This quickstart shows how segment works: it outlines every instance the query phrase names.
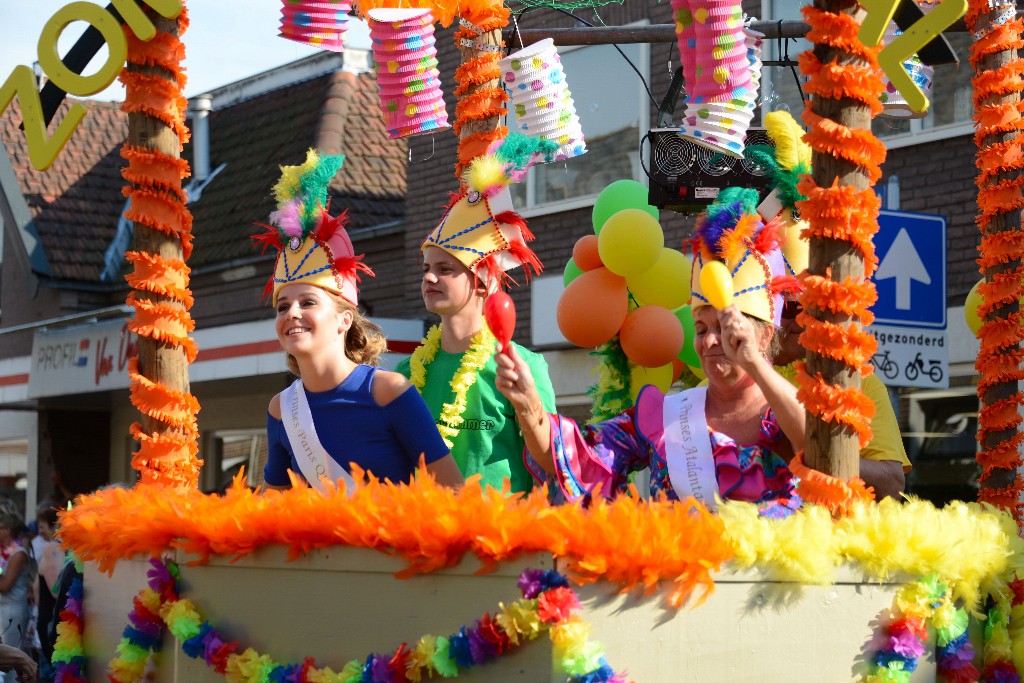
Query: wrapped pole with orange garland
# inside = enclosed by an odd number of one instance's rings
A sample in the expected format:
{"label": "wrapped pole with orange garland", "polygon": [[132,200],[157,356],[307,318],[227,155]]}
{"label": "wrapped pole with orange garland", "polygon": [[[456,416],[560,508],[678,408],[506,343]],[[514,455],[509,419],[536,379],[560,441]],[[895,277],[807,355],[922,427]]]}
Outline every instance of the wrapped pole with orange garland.
{"label": "wrapped pole with orange garland", "polygon": [[491,143],[507,136],[507,128],[499,124],[500,117],[507,113],[505,106],[508,96],[501,84],[501,71],[498,62],[502,55],[503,42],[501,31],[508,25],[509,11],[499,1],[466,7],[459,21],[459,27],[455,34],[456,45],[461,54],[461,64],[455,71],[457,104],[454,131],[459,137],[458,156],[454,175],[461,180],[464,170],[473,159],[484,154]]}
{"label": "wrapped pole with orange garland", "polygon": [[1020,173],[1024,161],[1019,133],[1022,127],[1020,94],[1024,86],[1021,75],[1023,62],[1016,52],[1024,46],[1021,36],[1022,24],[1013,2],[970,0],[966,23],[974,38],[970,60],[976,71],[973,80],[977,154],[978,226],[981,233],[978,264],[985,277],[980,289],[983,301],[978,313],[984,322],[980,330],[980,350],[975,364],[980,376],[977,387],[980,406],[978,421],[979,463],[981,467],[979,499],[1012,513],[1019,525],[1022,520],[1021,487],[1021,418],[1018,409],[1024,400],[1017,383],[1024,378],[1020,300],[1024,292],[1024,237],[1021,233],[1022,181]]}
{"label": "wrapped pole with orange garland", "polygon": [[188,175],[188,163],[180,158],[182,145],[189,135],[184,122],[186,101],[181,92],[185,81],[181,65],[185,51],[179,37],[187,27],[187,15],[184,6],[176,19],[165,19],[145,8],[157,29],[156,37],[145,42],[128,33],[128,64],[120,77],[127,90],[122,108],[129,116],[129,137],[121,152],[129,163],[122,173],[129,184],[123,192],[131,201],[125,216],[134,222],[134,249],[125,255],[135,270],[126,277],[133,290],[126,301],[136,309],[128,328],[138,336],[138,357],[129,364],[131,401],[142,417],[130,430],[141,445],[132,462],[143,484],[161,484],[183,489],[195,489],[199,479],[197,401],[189,392],[188,364],[194,360],[198,349],[190,335],[195,326],[188,312],[192,302],[186,261],[191,251],[191,218],[181,180]]}
{"label": "wrapped pole with orange garland", "polygon": [[808,35],[815,47],[799,56],[800,68],[809,78],[806,89],[811,97],[802,116],[809,129],[804,139],[813,147],[813,175],[800,181],[799,189],[808,199],[798,204],[803,218],[809,222],[810,254],[808,274],[804,278],[803,311],[800,315],[805,331],[800,340],[808,350],[807,361],[798,368],[800,387],[797,394],[808,410],[805,464],[814,470],[845,480],[859,476],[859,449],[870,440],[874,405],[860,390],[860,378],[873,370],[869,362],[877,343],[862,329],[872,321],[868,308],[877,296],[869,279],[877,263],[872,240],[877,228],[878,201],[871,188],[880,176],[886,149],[870,131],[871,117],[881,109],[879,98],[883,88],[876,59],[880,48],[866,48],[858,38],[860,6],[851,0],[816,0],[813,7],[805,6],[802,11],[811,28]]}

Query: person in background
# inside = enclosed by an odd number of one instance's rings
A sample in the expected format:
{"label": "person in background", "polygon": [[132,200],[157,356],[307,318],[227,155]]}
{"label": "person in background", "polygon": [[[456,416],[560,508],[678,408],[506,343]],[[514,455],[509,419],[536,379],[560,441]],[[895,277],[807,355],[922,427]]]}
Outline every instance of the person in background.
{"label": "person in background", "polygon": [[12,674],[18,683],[37,683],[37,665],[29,655],[17,648],[7,645],[0,644],[0,671]]}
{"label": "person in background", "polygon": [[300,378],[269,402],[267,425],[269,455],[263,476],[268,486],[282,489],[290,486],[289,470],[301,475],[310,485],[324,490],[324,480],[353,482],[352,464],[371,475],[397,483],[410,481],[422,458],[429,472],[442,484],[461,486],[462,478],[423,401],[404,376],[375,367],[387,344],[378,327],[363,317],[357,309],[359,273],[373,274],[356,254],[344,226],[346,216],[332,217],[327,210],[327,184],[341,168],[342,156],[322,157],[311,150],[303,166],[282,168],[282,179],[275,188],[279,209],[271,215],[267,232],[255,238],[278,251],[275,271],[268,285],[276,311],[276,332],[291,369]]}
{"label": "person in background", "polygon": [[[483,318],[484,302],[487,296],[512,281],[508,272],[521,266],[527,279],[543,267],[526,242],[532,238],[522,217],[514,211],[508,186],[540,155],[550,154],[558,145],[511,132],[508,138],[469,166],[463,189],[422,244],[421,293],[426,311],[441,318],[410,357],[400,362],[396,370],[410,379],[424,398],[439,429],[464,476],[481,475],[482,483],[499,489],[507,482],[512,492],[529,492],[534,482],[522,459],[524,443],[512,404],[496,389],[495,341]],[[554,392],[544,357],[512,342],[521,360],[529,366],[544,409],[555,411]],[[481,169],[488,167],[502,170],[487,176]],[[515,160],[507,156],[517,149]]]}
{"label": "person in background", "polygon": [[55,538],[58,526],[57,510],[52,503],[47,501],[38,506],[36,520],[40,537],[44,541],[36,555],[39,567],[36,604],[37,608],[37,631],[40,643],[39,671],[38,676],[41,681],[52,680],[51,662],[53,651],[47,635],[54,607],[56,582],[65,561],[66,555]]}
{"label": "person in background", "polygon": [[[0,500],[0,640],[3,644],[27,651],[30,645],[26,642],[30,616],[30,595],[36,572],[36,562],[19,540],[25,529],[24,520],[14,501],[4,498]],[[16,672],[8,671],[3,679],[8,683],[15,683]]]}
{"label": "person in background", "polygon": [[[875,406],[875,414],[871,420],[872,440],[860,450],[860,478],[868,485],[874,488],[877,500],[886,497],[899,498],[905,489],[905,474],[912,468],[904,448],[897,419],[885,385],[876,373],[861,378],[862,390]],[[795,383],[796,379],[792,364],[806,357],[806,349],[800,344],[799,337],[804,330],[796,318],[801,309],[797,301],[786,301],[782,317],[781,351],[774,360],[783,375]]]}
{"label": "person in background", "polygon": [[[752,159],[767,170],[774,190],[756,208],[765,221],[775,220],[780,222],[780,245],[788,276],[799,277],[806,275],[809,263],[809,241],[803,234],[809,225],[800,219],[799,204],[802,199],[798,184],[801,177],[811,172],[812,149],[802,138],[804,130],[788,112],[776,111],[765,114],[764,125],[775,146],[764,148],[755,147],[747,152]],[[860,476],[866,484],[874,488],[876,498],[897,497],[904,491],[905,475],[911,466],[905,452],[894,411],[885,386],[875,373],[862,378],[862,389],[875,405],[875,415],[872,420],[873,439],[860,451]],[[781,322],[781,350],[774,361],[784,377],[796,385],[796,374],[792,363],[805,359],[806,351],[798,340],[803,329],[797,317],[802,309],[795,297],[789,297],[784,305]]]}

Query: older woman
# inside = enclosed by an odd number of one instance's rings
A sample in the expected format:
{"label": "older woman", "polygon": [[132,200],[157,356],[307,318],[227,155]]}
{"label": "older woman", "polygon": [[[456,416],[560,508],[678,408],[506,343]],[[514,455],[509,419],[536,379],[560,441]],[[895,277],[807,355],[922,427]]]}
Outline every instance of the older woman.
{"label": "older woman", "polygon": [[[581,429],[571,420],[542,411],[528,368],[515,356],[499,358],[498,387],[515,407],[528,446],[527,460],[536,476],[552,475],[568,498],[590,495],[599,484],[604,495],[611,496],[625,490],[631,473],[650,467],[652,495],[661,492],[671,499],[693,498],[714,509],[716,497],[785,506],[793,496],[794,479],[786,464],[803,447],[805,414],[792,386],[774,370],[771,359],[782,302],[781,291],[791,281],[785,277],[774,224],[763,225],[748,202],[740,201],[712,207],[699,223],[693,279],[695,346],[709,385],[666,396],[653,386],[643,387],[633,408],[607,421]],[[734,278],[734,293],[721,311],[713,307],[700,285],[700,269],[711,260],[723,261]]]}

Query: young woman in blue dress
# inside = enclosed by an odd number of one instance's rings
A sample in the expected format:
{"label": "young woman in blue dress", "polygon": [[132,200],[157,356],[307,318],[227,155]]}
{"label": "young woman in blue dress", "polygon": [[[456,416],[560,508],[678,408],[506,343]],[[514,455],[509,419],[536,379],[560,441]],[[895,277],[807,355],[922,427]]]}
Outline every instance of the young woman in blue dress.
{"label": "young woman in blue dress", "polygon": [[419,393],[404,376],[377,368],[378,357],[387,347],[380,329],[357,310],[359,273],[373,274],[359,259],[344,228],[345,216],[333,217],[326,211],[327,185],[343,162],[342,156],[320,156],[311,150],[303,166],[283,168],[282,179],[275,188],[279,209],[271,214],[267,231],[254,239],[279,251],[274,275],[268,286],[276,311],[276,331],[291,370],[300,378],[270,401],[267,421],[268,461],[263,474],[268,488],[288,488],[291,484],[290,470],[315,487],[325,490],[340,480],[350,487],[361,474],[398,483],[410,481],[422,459],[430,473],[443,485],[461,485],[463,479]]}

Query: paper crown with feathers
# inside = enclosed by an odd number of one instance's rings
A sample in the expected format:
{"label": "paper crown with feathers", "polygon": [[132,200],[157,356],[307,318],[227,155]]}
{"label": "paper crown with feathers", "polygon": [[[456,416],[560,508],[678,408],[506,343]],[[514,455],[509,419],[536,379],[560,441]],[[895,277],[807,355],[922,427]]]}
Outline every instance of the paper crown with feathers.
{"label": "paper crown with feathers", "polygon": [[807,199],[797,188],[801,176],[811,172],[812,148],[801,139],[805,132],[789,112],[775,111],[764,115],[764,126],[775,147],[759,146],[748,148],[746,156],[762,166],[768,168],[773,191],[758,207],[758,211],[766,221],[777,217],[781,220],[780,242],[789,275],[798,275],[809,267],[809,241],[800,235],[808,224],[799,218],[797,202]]}
{"label": "paper crown with feathers", "polygon": [[506,138],[492,143],[485,154],[473,160],[464,174],[462,192],[454,195],[443,217],[422,243],[421,250],[431,246],[441,248],[453,256],[488,284],[499,282],[506,285],[511,279],[507,271],[523,265],[526,280],[542,271],[541,261],[526,244],[534,238],[524,220],[513,208],[509,185],[522,179],[530,166],[539,159],[552,160],[558,148],[557,142],[534,138],[511,131]]}
{"label": "paper crown with feathers", "polygon": [[698,218],[695,237],[692,241],[694,253],[691,286],[694,308],[709,304],[708,299],[703,295],[700,283],[700,270],[710,260],[720,260],[727,266],[733,281],[733,304],[746,314],[777,325],[781,322],[783,294],[797,289],[799,285],[795,278],[787,274],[780,246],[780,220],[774,219],[765,223],[755,210],[759,198],[757,190],[742,188],[725,188],[711,206]]}
{"label": "paper crown with feathers", "polygon": [[328,186],[344,162],[344,155],[322,156],[311,148],[302,166],[281,166],[282,176],[273,189],[278,209],[269,215],[269,224],[260,224],[266,231],[253,236],[253,240],[267,249],[272,248],[278,252],[274,273],[263,292],[275,301],[281,288],[290,284],[307,283],[339,295],[354,305],[358,304],[358,284],[361,272],[373,277],[373,271],[361,261],[363,255],[356,255],[350,238],[346,230],[347,210],[338,216],[331,216],[328,210]]}

